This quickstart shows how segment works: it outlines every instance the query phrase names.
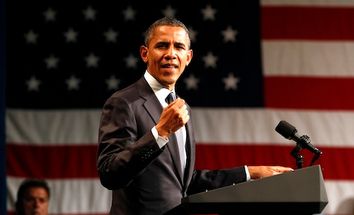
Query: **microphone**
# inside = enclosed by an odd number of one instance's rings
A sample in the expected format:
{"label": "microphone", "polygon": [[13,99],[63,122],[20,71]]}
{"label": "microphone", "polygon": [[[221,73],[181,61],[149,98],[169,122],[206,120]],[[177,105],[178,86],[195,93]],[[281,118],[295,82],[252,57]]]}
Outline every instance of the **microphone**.
{"label": "microphone", "polygon": [[301,148],[305,148],[314,153],[317,155],[323,154],[322,153],[322,152],[310,143],[310,139],[307,135],[303,135],[301,136],[297,133],[297,129],[294,126],[287,122],[283,120],[282,119],[276,127],[275,130],[280,134],[287,139],[292,140],[294,140]]}

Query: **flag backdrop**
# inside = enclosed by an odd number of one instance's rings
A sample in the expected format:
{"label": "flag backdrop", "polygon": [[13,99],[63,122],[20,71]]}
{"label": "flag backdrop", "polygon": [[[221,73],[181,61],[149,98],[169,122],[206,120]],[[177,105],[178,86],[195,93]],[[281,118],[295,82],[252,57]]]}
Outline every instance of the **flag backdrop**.
{"label": "flag backdrop", "polygon": [[[194,53],[192,62],[180,79],[176,90],[192,107],[193,121],[197,139],[197,168],[224,168],[240,165],[280,165],[296,167],[294,158],[289,155],[295,144],[273,131],[280,120],[285,120],[296,126],[300,134],[307,134],[314,145],[324,153],[317,162],[322,167],[329,203],[325,209],[325,214],[352,214],[354,210],[354,143],[354,1],[277,0],[249,1],[224,1],[142,1],[63,1],[7,1],[6,10],[7,61],[6,98],[6,168],[7,212],[13,213],[17,189],[23,179],[29,177],[43,178],[47,180],[52,190],[50,209],[51,214],[107,214],[110,204],[110,192],[101,186],[96,171],[97,136],[101,107],[109,95],[138,79],[144,72],[145,66],[140,60],[138,50],[143,41],[142,32],[154,20],[164,15],[178,17],[190,28]],[[302,150],[306,167],[313,156],[309,151]]]}

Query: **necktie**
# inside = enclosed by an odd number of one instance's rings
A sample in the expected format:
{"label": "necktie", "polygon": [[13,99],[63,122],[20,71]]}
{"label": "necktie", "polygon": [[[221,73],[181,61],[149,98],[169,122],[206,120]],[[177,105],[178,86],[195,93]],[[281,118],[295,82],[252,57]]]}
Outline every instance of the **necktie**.
{"label": "necktie", "polygon": [[[182,170],[182,175],[184,174],[184,170],[186,165],[186,153],[185,148],[186,134],[185,127],[183,126],[175,132],[175,135],[177,140],[179,152],[181,164]],[[176,97],[174,93],[172,91],[165,99],[168,104],[169,104],[174,101]]]}
{"label": "necktie", "polygon": [[165,100],[167,104],[169,104],[175,100],[175,95],[172,91],[171,93],[169,93]]}

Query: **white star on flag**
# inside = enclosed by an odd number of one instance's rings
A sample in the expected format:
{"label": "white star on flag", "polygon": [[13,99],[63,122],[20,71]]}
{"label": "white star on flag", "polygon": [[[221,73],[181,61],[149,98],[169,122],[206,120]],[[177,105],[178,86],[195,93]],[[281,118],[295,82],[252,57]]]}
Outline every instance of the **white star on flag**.
{"label": "white star on flag", "polygon": [[89,67],[98,67],[99,56],[98,58],[95,54],[91,53],[90,55],[85,58],[86,62],[86,66]]}
{"label": "white star on flag", "polygon": [[115,43],[117,40],[118,33],[111,28],[109,30],[104,32],[104,36],[105,36],[107,42],[110,42]]}
{"label": "white star on flag", "polygon": [[118,89],[120,81],[121,80],[119,80],[113,75],[108,79],[106,79],[107,89],[110,90],[114,90]]}
{"label": "white star on flag", "polygon": [[135,15],[136,13],[134,9],[130,6],[128,6],[123,12],[124,18],[126,21],[131,20],[135,20]]}
{"label": "white star on flag", "polygon": [[205,66],[206,68],[210,67],[215,68],[217,67],[217,63],[218,57],[213,54],[212,52],[208,52],[208,54],[207,55],[203,57],[203,62],[204,60]]}
{"label": "white star on flag", "polygon": [[40,79],[39,81],[35,76],[33,76],[25,83],[27,83],[27,87],[28,91],[39,91],[39,86],[41,83]]}
{"label": "white star on flag", "polygon": [[58,62],[59,62],[59,58],[58,58],[53,55],[51,55],[45,59],[46,67],[48,69],[53,69],[57,68]]}
{"label": "white star on flag", "polygon": [[52,8],[48,8],[47,10],[43,12],[43,14],[45,18],[45,19],[47,22],[51,21],[55,21],[56,19],[56,10],[55,12]]}
{"label": "white star on flag", "polygon": [[168,5],[162,12],[164,15],[164,16],[169,17],[173,17],[171,18],[175,17],[176,12],[177,11],[170,6],[172,5]]}
{"label": "white star on flag", "polygon": [[236,40],[237,31],[235,30],[230,26],[228,26],[226,30],[222,31],[222,35],[224,36],[224,42],[235,42]]}
{"label": "white star on flag", "polygon": [[195,90],[199,88],[198,87],[199,79],[198,79],[192,74],[191,74],[186,78],[185,77],[184,81],[186,85],[186,87],[188,90],[195,89]]}
{"label": "white star on flag", "polygon": [[78,79],[73,75],[71,76],[70,77],[70,78],[65,81],[67,85],[67,89],[70,90],[79,90],[79,86],[80,80]]}
{"label": "white star on flag", "polygon": [[229,77],[223,78],[223,81],[225,85],[225,90],[231,90],[229,89],[236,90],[237,88],[237,84],[239,81],[239,79],[235,77],[233,73],[229,73],[228,76]]}
{"label": "white star on flag", "polygon": [[206,7],[202,9],[202,12],[204,20],[210,20],[214,21],[215,19],[215,15],[217,11],[210,5],[207,5]]}
{"label": "white star on flag", "polygon": [[26,42],[29,44],[36,44],[37,42],[38,34],[36,34],[33,30],[29,30],[31,31],[28,31],[25,35]]}
{"label": "white star on flag", "polygon": [[68,31],[65,32],[64,35],[66,39],[66,42],[75,42],[77,41],[77,37],[78,33],[71,28],[69,28]]}
{"label": "white star on flag", "polygon": [[125,60],[127,68],[136,68],[137,66],[138,60],[134,55],[130,54],[129,56],[125,58]]}
{"label": "white star on flag", "polygon": [[196,41],[196,37],[198,33],[198,32],[193,29],[193,27],[189,27],[188,29],[189,31],[189,35],[192,42],[196,42],[197,40]]}
{"label": "white star on flag", "polygon": [[90,6],[88,6],[83,12],[84,15],[86,20],[95,20],[96,18],[96,10],[95,10]]}

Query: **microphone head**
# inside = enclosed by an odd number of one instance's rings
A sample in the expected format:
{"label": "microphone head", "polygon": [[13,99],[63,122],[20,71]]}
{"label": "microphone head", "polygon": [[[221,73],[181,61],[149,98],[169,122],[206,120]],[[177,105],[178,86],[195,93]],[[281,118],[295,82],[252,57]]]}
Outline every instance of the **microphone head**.
{"label": "microphone head", "polygon": [[287,139],[292,139],[295,135],[297,133],[297,129],[293,126],[287,122],[283,120],[281,120],[276,127],[275,130],[280,134]]}

